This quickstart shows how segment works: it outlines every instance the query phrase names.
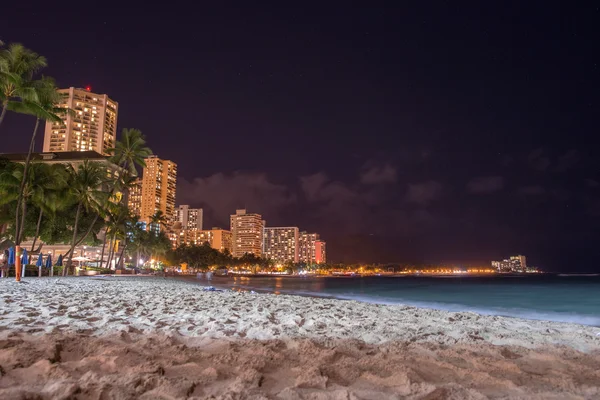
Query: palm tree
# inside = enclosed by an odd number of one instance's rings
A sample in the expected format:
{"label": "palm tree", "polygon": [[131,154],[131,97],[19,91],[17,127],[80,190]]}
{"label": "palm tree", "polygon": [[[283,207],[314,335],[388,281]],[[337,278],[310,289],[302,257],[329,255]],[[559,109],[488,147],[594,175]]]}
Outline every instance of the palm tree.
{"label": "palm tree", "polygon": [[71,267],[77,236],[79,224],[79,220],[82,210],[95,212],[100,214],[105,203],[108,193],[102,190],[102,186],[106,178],[106,168],[98,163],[90,162],[86,160],[76,168],[68,164],[67,169],[69,176],[69,192],[77,206],[73,228],[73,233],[71,245],[69,252],[70,256],[63,271],[63,276],[66,276],[67,272]]}
{"label": "palm tree", "polygon": [[46,59],[20,44],[11,44],[6,48],[0,49],[0,125],[1,125],[7,110],[16,103],[23,100],[35,101],[37,94],[31,83],[34,73],[47,65]]}
{"label": "palm tree", "polygon": [[122,130],[121,139],[115,144],[115,148],[109,149],[108,151],[111,155],[111,161],[126,171],[129,175],[134,177],[137,176],[136,166],[145,167],[145,158],[149,157],[152,153],[151,149],[147,147],[145,138],[139,129],[128,129],[126,128]]}
{"label": "palm tree", "polygon": [[36,178],[33,185],[34,189],[31,199],[32,204],[39,209],[35,233],[32,242],[31,251],[35,251],[35,246],[40,234],[41,223],[44,215],[55,216],[56,212],[63,209],[72,204],[68,191],[66,170],[64,165],[56,164],[39,164],[44,166],[40,174],[36,174]]}
{"label": "palm tree", "polygon": [[[24,166],[21,184],[17,201],[16,220],[15,228],[17,232],[23,232],[19,219],[19,207],[24,205],[23,195],[25,185],[27,181],[28,170],[31,162],[31,158],[34,148],[36,136],[41,119],[56,122],[63,122],[59,115],[68,112],[68,109],[56,107],[60,99],[54,80],[50,78],[45,77],[40,80],[32,83],[34,89],[36,94],[36,100],[34,101],[24,99],[23,101],[11,104],[11,109],[19,112],[37,117],[35,127],[32,135],[28,152]],[[16,235],[16,240],[15,244],[18,246],[22,238],[20,233]],[[24,214],[20,218],[24,220]]]}
{"label": "palm tree", "polygon": [[161,210],[155,212],[155,214],[150,217],[149,226],[149,230],[154,231],[154,232],[157,237],[162,228],[166,227],[168,222],[168,219]]}
{"label": "palm tree", "polygon": [[[133,218],[127,206],[123,204],[119,204],[109,203],[108,214],[107,212],[106,230],[101,258],[101,265],[103,262],[104,252],[107,239],[109,239],[110,244],[107,264],[110,264],[110,261],[114,255],[114,243],[118,240],[124,240],[126,246],[127,235],[130,230],[130,223]],[[137,222],[137,216],[135,220]]]}

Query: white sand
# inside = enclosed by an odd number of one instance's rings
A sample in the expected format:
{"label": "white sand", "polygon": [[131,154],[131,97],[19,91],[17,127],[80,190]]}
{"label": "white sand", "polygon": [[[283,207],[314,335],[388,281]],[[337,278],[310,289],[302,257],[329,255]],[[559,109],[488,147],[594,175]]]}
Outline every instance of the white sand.
{"label": "white sand", "polygon": [[100,278],[27,279],[19,285],[11,280],[0,280],[0,398],[62,398],[109,398],[232,398],[338,399],[420,398],[426,399],[466,398],[600,398],[600,328],[570,324],[487,316],[319,298],[237,292],[203,292],[201,286],[178,280],[155,278]]}

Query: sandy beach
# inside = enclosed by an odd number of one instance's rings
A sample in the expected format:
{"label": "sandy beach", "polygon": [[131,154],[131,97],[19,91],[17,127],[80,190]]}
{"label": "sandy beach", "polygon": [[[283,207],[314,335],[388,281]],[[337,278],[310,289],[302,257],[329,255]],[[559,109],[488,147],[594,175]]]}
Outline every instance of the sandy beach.
{"label": "sandy beach", "polygon": [[21,285],[9,280],[0,280],[0,399],[126,399],[130,398],[165,399],[194,398],[203,399],[483,399],[488,398],[533,399],[600,399],[600,328],[580,325],[431,310],[405,306],[381,305],[331,299],[230,291],[208,292],[197,284],[173,279],[99,277],[95,278],[26,279]]}

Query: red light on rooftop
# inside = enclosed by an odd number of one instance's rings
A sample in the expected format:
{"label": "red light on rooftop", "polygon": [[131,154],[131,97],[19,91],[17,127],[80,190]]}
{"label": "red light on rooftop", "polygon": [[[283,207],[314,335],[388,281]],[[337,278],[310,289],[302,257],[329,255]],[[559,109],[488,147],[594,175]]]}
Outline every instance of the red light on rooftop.
{"label": "red light on rooftop", "polygon": [[91,92],[91,86],[89,85],[88,84],[85,88],[86,91]]}

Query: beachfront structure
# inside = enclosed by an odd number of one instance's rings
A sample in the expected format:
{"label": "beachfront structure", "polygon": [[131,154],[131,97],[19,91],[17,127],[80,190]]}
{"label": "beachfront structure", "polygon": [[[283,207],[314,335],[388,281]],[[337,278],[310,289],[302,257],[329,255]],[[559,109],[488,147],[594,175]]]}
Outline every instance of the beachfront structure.
{"label": "beachfront structure", "polygon": [[181,225],[181,229],[193,229],[202,230],[203,224],[203,208],[192,208],[188,205],[179,205],[176,210],[175,222],[179,222]]}
{"label": "beachfront structure", "polygon": [[[31,158],[31,162],[41,162],[51,164],[59,163],[60,164],[69,164],[76,168],[85,161],[98,163],[105,167],[106,167],[108,177],[117,176],[119,175],[121,168],[115,164],[108,160],[108,156],[99,153],[95,151],[72,151],[68,152],[54,152],[32,153]],[[27,153],[5,153],[0,155],[0,159],[4,159],[16,163],[24,163],[27,157]]]}
{"label": "beachfront structure", "polygon": [[272,259],[275,263],[283,265],[288,262],[298,262],[299,256],[298,242],[299,236],[299,231],[298,227],[264,227],[263,248],[263,257]]}
{"label": "beachfront structure", "polygon": [[231,232],[214,226],[211,230],[184,229],[171,231],[168,235],[174,247],[182,245],[204,245],[202,244],[207,243],[213,248],[220,251],[224,251],[226,250],[231,253],[233,249]]}
{"label": "beachfront structure", "polygon": [[171,226],[175,220],[175,207],[177,172],[177,166],[174,162],[167,160],[163,160],[155,156],[151,156],[145,159],[146,166],[144,167],[141,180],[136,181],[128,202],[130,211],[140,216],[140,220],[146,226],[150,226],[151,217],[161,210],[167,221],[167,226]]}
{"label": "beachfront structure", "polygon": [[247,213],[245,209],[238,209],[235,214],[230,216],[230,224],[233,242],[233,249],[232,254],[236,257],[241,257],[246,253],[258,256],[262,256],[263,239],[265,222],[260,214],[252,213]]}
{"label": "beachfront structure", "polygon": [[104,155],[108,155],[108,149],[115,147],[117,127],[118,103],[111,99],[105,94],[92,93],[90,88],[83,89],[71,87],[67,89],[58,89],[62,99],[58,107],[72,109],[73,113],[64,114],[61,122],[46,121],[43,148],[44,152],[94,151]]}
{"label": "beachfront structure", "polygon": [[320,237],[318,233],[309,233],[302,231],[299,235],[299,262],[310,264],[319,263],[323,263],[326,261],[325,250],[325,242],[320,240]]}
{"label": "beachfront structure", "polygon": [[526,261],[526,257],[523,255],[519,255],[515,256],[511,256],[509,259],[505,259],[501,261],[492,261],[491,264],[494,269],[501,273],[523,273],[528,271]]}

